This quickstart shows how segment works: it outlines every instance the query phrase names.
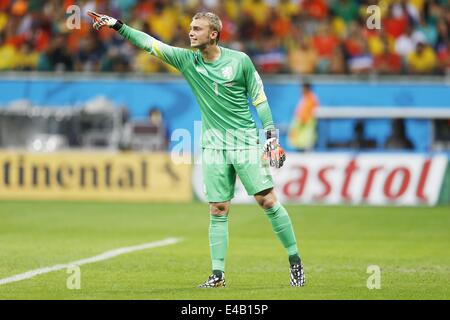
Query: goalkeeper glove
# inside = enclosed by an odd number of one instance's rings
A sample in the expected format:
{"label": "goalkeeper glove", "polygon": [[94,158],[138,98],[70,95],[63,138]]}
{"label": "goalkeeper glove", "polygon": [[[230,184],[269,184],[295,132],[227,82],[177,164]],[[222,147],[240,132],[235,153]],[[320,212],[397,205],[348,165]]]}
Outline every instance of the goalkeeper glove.
{"label": "goalkeeper glove", "polygon": [[267,130],[266,133],[266,142],[264,146],[264,158],[269,160],[270,166],[277,168],[281,168],[286,160],[286,156],[283,149],[279,144],[277,135],[276,130]]}
{"label": "goalkeeper glove", "polygon": [[107,26],[116,30],[117,31],[121,28],[123,24],[121,21],[109,16],[97,13],[92,11],[88,11],[87,13],[92,19],[93,17],[93,28],[97,30],[98,30],[104,26]]}

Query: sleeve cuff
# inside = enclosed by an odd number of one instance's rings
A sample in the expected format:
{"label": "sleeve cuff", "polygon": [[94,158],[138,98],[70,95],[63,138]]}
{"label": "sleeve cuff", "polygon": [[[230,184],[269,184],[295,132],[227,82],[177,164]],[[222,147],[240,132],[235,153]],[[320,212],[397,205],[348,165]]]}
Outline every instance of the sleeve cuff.
{"label": "sleeve cuff", "polygon": [[275,129],[270,129],[272,130],[267,130],[266,133],[266,139],[274,138],[278,138],[277,130]]}
{"label": "sleeve cuff", "polygon": [[125,24],[122,21],[118,20],[117,21],[112,28],[117,31],[119,31],[122,27]]}

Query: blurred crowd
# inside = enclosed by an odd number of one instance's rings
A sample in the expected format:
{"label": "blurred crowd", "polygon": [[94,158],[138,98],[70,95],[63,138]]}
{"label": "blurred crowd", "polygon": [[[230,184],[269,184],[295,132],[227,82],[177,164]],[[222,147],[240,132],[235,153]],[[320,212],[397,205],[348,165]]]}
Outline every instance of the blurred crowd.
{"label": "blurred crowd", "polygon": [[[0,0],[0,71],[11,70],[135,72],[146,73],[175,71],[122,39],[112,30],[94,31],[91,27],[91,20],[86,14],[87,10],[92,10],[119,18],[129,25],[152,35],[165,42],[176,46],[187,47],[189,26],[192,16],[199,11],[213,11],[221,17],[223,24],[220,40],[221,45],[246,52],[251,56],[256,66],[263,73],[326,74],[443,74],[450,71],[450,42],[449,38],[450,14],[448,0],[386,0],[382,1],[342,0],[223,0],[189,0],[179,1],[157,0],[80,0]],[[370,29],[377,21],[377,16],[370,15],[380,13],[380,29]],[[377,11],[366,11],[369,5],[377,5]]]}

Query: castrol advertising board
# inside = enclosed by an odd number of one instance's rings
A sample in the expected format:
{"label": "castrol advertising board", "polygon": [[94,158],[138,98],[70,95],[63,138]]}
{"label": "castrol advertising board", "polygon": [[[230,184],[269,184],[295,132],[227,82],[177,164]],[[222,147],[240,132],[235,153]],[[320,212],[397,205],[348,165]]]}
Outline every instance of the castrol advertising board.
{"label": "castrol advertising board", "polygon": [[[277,196],[283,202],[305,204],[339,204],[372,205],[431,206],[437,204],[448,160],[447,156],[422,154],[379,154],[309,153],[289,153],[284,166],[279,169],[271,169]],[[249,196],[237,177],[234,203],[250,203],[254,201],[253,197]],[[202,174],[200,165],[195,165],[193,176],[197,177],[194,182],[194,189],[197,197],[205,202],[202,180],[198,178]]]}

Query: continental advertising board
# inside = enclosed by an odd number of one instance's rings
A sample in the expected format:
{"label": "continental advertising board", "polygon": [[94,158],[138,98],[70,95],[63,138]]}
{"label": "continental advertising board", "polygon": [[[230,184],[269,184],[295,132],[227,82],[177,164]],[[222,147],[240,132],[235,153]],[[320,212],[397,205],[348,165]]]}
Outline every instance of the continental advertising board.
{"label": "continental advertising board", "polygon": [[[321,154],[315,153],[288,153],[285,165],[280,169],[273,169],[272,171],[277,195],[282,202],[309,204],[348,204],[387,205],[422,205],[431,206],[437,204],[448,160],[447,156],[411,154],[361,154],[357,155],[328,153]],[[195,194],[201,201],[206,201],[204,197],[200,165],[195,165],[193,174],[196,178],[193,182]],[[236,182],[234,203],[254,203],[253,197],[248,196],[240,181]]]}
{"label": "continental advertising board", "polygon": [[186,202],[192,200],[191,165],[185,164],[175,164],[171,161],[170,154],[160,153],[113,153],[83,152],[49,153],[2,152],[0,154],[0,199],[47,199],[129,201],[161,201]]}

